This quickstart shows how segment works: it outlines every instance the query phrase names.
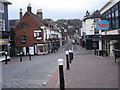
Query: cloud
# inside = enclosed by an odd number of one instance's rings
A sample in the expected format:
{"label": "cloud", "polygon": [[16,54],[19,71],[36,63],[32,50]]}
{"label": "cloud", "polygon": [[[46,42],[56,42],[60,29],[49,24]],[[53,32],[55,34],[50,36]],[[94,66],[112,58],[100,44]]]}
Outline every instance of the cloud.
{"label": "cloud", "polygon": [[[16,15],[13,15],[13,13],[16,14],[17,18],[19,15],[18,16],[19,12],[19,9],[22,8],[24,13],[25,11],[26,13],[26,9],[29,3],[31,3],[33,13],[36,13],[37,9],[43,9],[43,11],[45,14],[45,16],[49,17],[49,15],[51,15],[55,16],[54,14],[57,13],[61,14],[61,15],[61,17],[68,16],[69,18],[69,14],[72,15],[73,15],[73,17],[77,15],[77,14],[80,15],[77,13],[81,12],[81,14],[84,12],[86,12],[86,10],[90,10],[90,11],[98,9],[100,9],[101,5],[105,4],[106,3],[104,2],[108,0],[103,1],[101,0],[8,0],[13,4],[9,6],[9,10],[10,14],[9,12],[10,15],[8,16],[12,17]],[[60,16],[59,14],[58,16],[55,17],[57,17]],[[74,13],[76,14],[71,14]],[[47,12],[47,16],[46,14]]]}

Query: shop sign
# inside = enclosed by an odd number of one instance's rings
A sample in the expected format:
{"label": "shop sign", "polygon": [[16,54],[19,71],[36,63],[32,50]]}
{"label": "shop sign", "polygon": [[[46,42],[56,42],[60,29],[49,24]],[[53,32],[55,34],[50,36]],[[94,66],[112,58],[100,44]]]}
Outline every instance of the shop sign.
{"label": "shop sign", "polygon": [[109,28],[109,21],[105,20],[99,20],[96,24],[96,28],[99,30],[108,30]]}

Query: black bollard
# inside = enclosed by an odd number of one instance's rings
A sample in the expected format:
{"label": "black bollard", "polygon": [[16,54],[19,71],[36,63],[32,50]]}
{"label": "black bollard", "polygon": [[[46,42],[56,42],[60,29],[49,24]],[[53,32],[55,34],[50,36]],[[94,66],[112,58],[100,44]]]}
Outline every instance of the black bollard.
{"label": "black bollard", "polygon": [[7,52],[5,52],[5,64],[7,64]]}
{"label": "black bollard", "polygon": [[70,52],[66,51],[66,67],[68,71],[70,69],[69,62],[69,53]]}
{"label": "black bollard", "polygon": [[73,50],[71,50],[72,55],[71,53],[72,59],[73,60],[74,59],[73,52]]}
{"label": "black bollard", "polygon": [[29,52],[29,60],[31,60],[31,54]]}
{"label": "black bollard", "polygon": [[20,62],[22,62],[22,52],[20,52]]}
{"label": "black bollard", "polygon": [[70,63],[73,63],[71,62],[72,60],[72,53],[70,49],[69,51],[69,55]]}
{"label": "black bollard", "polygon": [[63,68],[63,59],[58,59],[59,67],[59,74],[60,86],[60,90],[65,90],[64,75]]}

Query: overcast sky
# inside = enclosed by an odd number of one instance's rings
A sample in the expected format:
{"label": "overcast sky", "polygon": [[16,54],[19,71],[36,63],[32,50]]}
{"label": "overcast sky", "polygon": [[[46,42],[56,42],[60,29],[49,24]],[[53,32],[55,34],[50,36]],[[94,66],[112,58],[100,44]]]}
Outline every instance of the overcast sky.
{"label": "overcast sky", "polygon": [[43,17],[46,18],[50,18],[54,20],[61,19],[82,19],[85,14],[86,10],[90,10],[88,11],[92,12],[98,9],[99,9],[104,5],[105,5],[107,1],[110,1],[108,0],[7,0],[9,1],[13,4],[11,5],[9,5],[9,19],[18,19],[19,17],[19,12],[21,7],[23,11],[23,13],[25,13],[28,5],[30,3],[32,7],[32,12],[36,14],[37,10],[38,9],[42,9],[43,11]]}

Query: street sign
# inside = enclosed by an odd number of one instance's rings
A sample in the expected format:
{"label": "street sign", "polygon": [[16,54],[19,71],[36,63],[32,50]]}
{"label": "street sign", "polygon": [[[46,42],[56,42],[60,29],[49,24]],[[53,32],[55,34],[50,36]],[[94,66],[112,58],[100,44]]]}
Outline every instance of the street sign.
{"label": "street sign", "polygon": [[99,20],[96,24],[96,28],[99,30],[108,30],[109,28],[109,21],[105,20]]}

